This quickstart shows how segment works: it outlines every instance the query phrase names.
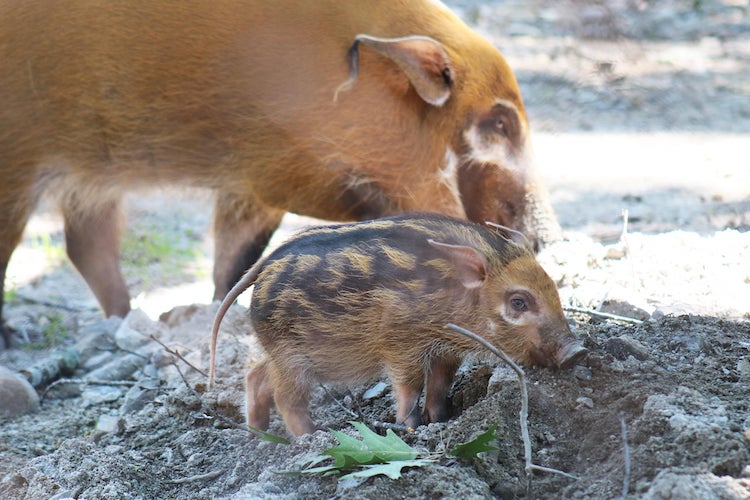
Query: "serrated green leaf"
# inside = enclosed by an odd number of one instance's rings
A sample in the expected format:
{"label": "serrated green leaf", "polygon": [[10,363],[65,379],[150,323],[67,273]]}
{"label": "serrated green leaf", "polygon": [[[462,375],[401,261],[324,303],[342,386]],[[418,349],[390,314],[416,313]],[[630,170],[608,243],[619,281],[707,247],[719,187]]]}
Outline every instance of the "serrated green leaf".
{"label": "serrated green leaf", "polygon": [[340,481],[350,478],[367,478],[379,475],[384,475],[392,479],[399,479],[401,476],[401,472],[404,467],[422,467],[434,463],[434,459],[424,459],[402,460],[389,461],[381,464],[366,465],[355,471],[340,477]]}
{"label": "serrated green leaf", "polygon": [[339,442],[340,444],[323,452],[325,454],[329,455],[334,458],[336,467],[344,469],[352,467],[356,465],[373,463],[374,455],[367,447],[365,442],[349,436],[339,431],[332,430],[331,432]]}
{"label": "serrated green leaf", "polygon": [[285,438],[268,432],[257,428],[252,426],[248,426],[250,431],[256,434],[260,437],[261,441],[273,442],[275,443],[288,445],[291,442]]}
{"label": "serrated green leaf", "polygon": [[459,444],[449,451],[449,454],[456,457],[468,460],[475,458],[479,453],[498,450],[496,446],[489,445],[488,443],[499,438],[495,433],[498,424],[493,424],[489,429],[472,440],[466,443]]}
{"label": "serrated green leaf", "polygon": [[362,441],[365,445],[374,455],[378,462],[387,462],[397,460],[412,460],[417,457],[418,452],[409,446],[390,429],[386,429],[386,435],[382,436],[369,429],[365,424],[358,422],[350,422],[359,432],[363,439]]}

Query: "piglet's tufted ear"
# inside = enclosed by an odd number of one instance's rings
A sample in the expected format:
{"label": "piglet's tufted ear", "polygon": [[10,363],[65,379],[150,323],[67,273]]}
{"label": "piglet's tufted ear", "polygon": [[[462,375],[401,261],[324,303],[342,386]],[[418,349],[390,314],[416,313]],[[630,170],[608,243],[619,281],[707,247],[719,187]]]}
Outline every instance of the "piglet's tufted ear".
{"label": "piglet's tufted ear", "polygon": [[486,259],[479,251],[472,247],[463,245],[458,245],[443,243],[428,238],[428,243],[445,254],[454,265],[457,271],[459,279],[466,288],[476,288],[482,285],[486,278]]}

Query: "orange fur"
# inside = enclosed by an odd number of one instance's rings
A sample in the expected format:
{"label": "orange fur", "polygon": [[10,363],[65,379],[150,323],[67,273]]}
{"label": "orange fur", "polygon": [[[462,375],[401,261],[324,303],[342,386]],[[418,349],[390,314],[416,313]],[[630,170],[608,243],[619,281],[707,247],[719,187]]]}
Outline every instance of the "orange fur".
{"label": "orange fur", "polygon": [[[337,220],[365,219],[411,210],[427,210],[497,222],[536,235],[528,207],[540,207],[544,219],[555,221],[527,158],[527,120],[515,76],[500,53],[446,9],[429,0],[360,1],[216,0],[104,1],[0,0],[0,85],[4,90],[0,115],[0,278],[38,198],[46,191],[58,194],[68,224],[93,221],[102,206],[115,215],[123,191],[161,184],[189,185],[215,189],[217,198],[215,221],[216,239],[215,298],[221,298],[241,274],[259,256],[286,211]],[[113,241],[87,250],[91,238],[83,231],[71,232],[71,242],[77,249],[77,266],[94,290],[117,281],[114,303],[99,297],[106,314],[121,314],[128,297],[118,270],[86,261],[116,262],[119,232],[103,230],[116,223],[110,218],[85,229],[88,234],[103,233]],[[363,45],[358,52],[359,73],[348,90],[333,94],[351,73],[346,55],[357,34],[383,38],[421,36],[423,47],[440,46],[407,73],[391,57]],[[450,69],[449,98],[441,105],[426,103],[414,89],[423,81],[440,84],[441,56]],[[494,126],[503,120],[522,124],[512,135]],[[460,162],[454,172],[442,173],[449,152]],[[467,171],[479,156],[487,167],[481,176]],[[466,138],[479,134],[484,140],[471,145]],[[476,189],[474,184],[487,182],[491,189]],[[490,152],[497,161],[486,163]]]}

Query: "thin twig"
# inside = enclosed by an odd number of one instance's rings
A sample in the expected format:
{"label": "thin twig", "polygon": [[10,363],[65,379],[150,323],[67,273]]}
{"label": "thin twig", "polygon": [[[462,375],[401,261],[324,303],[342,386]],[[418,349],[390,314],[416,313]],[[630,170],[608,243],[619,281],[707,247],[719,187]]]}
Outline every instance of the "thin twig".
{"label": "thin twig", "polygon": [[622,499],[625,500],[629,489],[629,482],[631,469],[629,448],[627,440],[627,428],[624,414],[620,413],[621,435],[623,443],[624,467],[624,471],[622,495]]}
{"label": "thin twig", "polygon": [[156,337],[152,333],[149,337],[163,347],[166,352],[178,358],[179,359],[191,368],[206,377],[208,376],[206,372],[200,369],[188,361],[177,351],[170,348],[162,342]]}
{"label": "thin twig", "polygon": [[532,453],[527,421],[528,415],[528,395],[524,370],[517,364],[505,353],[480,336],[470,331],[451,323],[446,325],[446,328],[453,330],[478,342],[504,361],[514,370],[518,377],[521,393],[521,409],[519,417],[525,456],[525,469],[527,477],[527,496],[530,496],[531,478],[534,470],[558,474],[573,479],[578,479],[577,477],[565,472],[559,470],[536,465],[532,463]]}
{"label": "thin twig", "polygon": [[172,366],[174,366],[185,385],[191,394],[196,398],[197,398],[201,406],[202,411],[208,415],[212,416],[230,427],[243,430],[249,433],[253,433],[248,428],[237,423],[214,410],[205,402],[201,396],[191,385],[187,380],[184,374],[176,362],[172,362]]}
{"label": "thin twig", "polygon": [[340,401],[338,399],[324,384],[319,384],[324,391],[337,405],[351,416],[360,420],[363,420],[363,416],[361,412],[353,410],[347,407]]}
{"label": "thin twig", "polygon": [[562,308],[564,311],[578,313],[586,314],[592,316],[624,322],[629,323],[636,324],[640,324],[644,322],[638,319],[614,314],[596,311],[589,309],[581,308],[573,306],[566,306]]}
{"label": "thin twig", "polygon": [[95,380],[76,378],[61,378],[48,385],[42,393],[40,397],[41,401],[45,399],[48,392],[56,386],[64,384],[75,384],[101,386],[122,386],[131,387],[136,385],[137,381],[119,380],[103,380],[93,379]]}
{"label": "thin twig", "polygon": [[234,429],[240,430],[248,434],[255,436],[259,436],[264,439],[280,443],[288,444],[288,441],[284,438],[253,427],[239,424],[218,412],[206,403],[201,396],[189,383],[176,361],[172,363],[187,388],[191,393],[198,400],[202,410],[205,414],[217,419],[224,424]]}
{"label": "thin twig", "polygon": [[55,309],[78,313],[95,310],[94,308],[86,306],[70,306],[66,304],[35,298],[22,293],[16,292],[14,297],[24,302],[31,304],[35,304]]}
{"label": "thin twig", "polygon": [[[335,397],[329,389],[324,384],[320,384],[320,386],[326,393],[337,405],[354,418],[355,418],[359,421],[367,423],[372,427],[393,430],[408,433],[412,433],[415,431],[412,427],[404,425],[400,423],[390,423],[366,418],[359,407],[358,407],[356,411],[347,407]],[[352,394],[352,398],[356,401],[356,399]]]}
{"label": "thin twig", "polygon": [[174,484],[183,484],[193,482],[210,480],[220,476],[226,472],[224,469],[188,477],[171,480],[170,479],[169,483]]}

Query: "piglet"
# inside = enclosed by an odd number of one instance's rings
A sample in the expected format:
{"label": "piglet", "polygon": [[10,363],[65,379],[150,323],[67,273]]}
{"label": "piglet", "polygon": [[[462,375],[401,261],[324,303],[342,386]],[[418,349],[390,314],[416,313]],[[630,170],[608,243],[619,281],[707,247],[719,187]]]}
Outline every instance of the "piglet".
{"label": "piglet", "polygon": [[[214,378],[217,333],[224,314],[237,297],[254,283],[249,318],[267,357],[251,368],[246,378],[247,424],[260,429],[268,429],[271,405],[275,404],[290,432],[298,435],[316,430],[308,410],[309,393],[316,383],[363,384],[387,374],[391,381],[397,404],[396,421],[414,428],[422,423],[444,421],[448,418],[447,394],[459,365],[467,355],[487,357],[486,348],[444,327],[453,322],[482,336],[520,363],[559,367],[571,366],[586,350],[568,327],[554,282],[544,271],[529,248],[511,240],[505,231],[437,214],[415,213],[357,223],[311,228],[296,235],[250,269],[224,299],[216,315],[211,340],[211,384]],[[422,390],[426,388],[424,412],[417,407]]]}

